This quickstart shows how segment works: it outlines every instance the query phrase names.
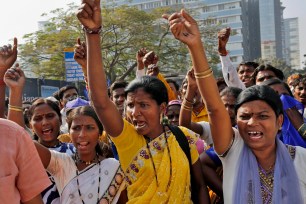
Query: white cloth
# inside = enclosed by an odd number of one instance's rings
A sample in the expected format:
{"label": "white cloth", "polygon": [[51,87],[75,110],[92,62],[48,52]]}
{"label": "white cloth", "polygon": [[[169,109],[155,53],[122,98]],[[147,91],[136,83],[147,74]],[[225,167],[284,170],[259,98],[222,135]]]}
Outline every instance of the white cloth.
{"label": "white cloth", "polygon": [[229,55],[225,55],[227,56],[220,56],[220,59],[222,67],[222,73],[225,81],[227,85],[231,87],[235,87],[239,88],[243,90],[247,88],[245,86],[244,84],[240,79],[238,75],[237,70],[233,65],[230,59]]}
{"label": "white cloth", "polygon": [[205,141],[207,145],[209,145],[213,144],[213,142],[210,126],[209,122],[203,121],[197,123],[200,124],[202,126],[203,130],[202,135],[200,135],[200,138]]}
{"label": "white cloth", "polygon": [[[68,154],[51,151],[51,158],[47,171],[53,175],[56,184],[60,195],[61,195],[61,203],[67,203],[62,201],[64,198],[67,199],[67,193],[68,195],[68,200],[79,196],[78,194],[74,195],[77,190],[74,186],[78,186],[74,184],[69,186],[70,188],[73,187],[73,189],[66,189],[67,185],[71,182],[75,182],[74,178],[77,176],[76,173],[77,168],[73,159]],[[100,163],[101,169],[100,193],[99,194],[101,198],[109,188],[109,186],[114,179],[118,169],[120,165],[118,160],[111,158],[102,160],[101,165]],[[90,192],[92,192],[92,197],[90,201],[86,202],[89,196],[84,196],[85,203],[90,203],[88,202],[95,200],[96,203],[97,196],[98,184],[100,182],[94,180],[89,186],[86,182],[85,188],[90,188]],[[99,172],[97,164],[92,164],[83,170],[79,172],[79,175],[84,174],[88,174],[88,177],[94,177],[93,173],[94,174],[99,174]],[[120,193],[124,188],[125,184],[124,179],[120,186],[112,203],[116,203],[120,195]],[[97,167],[97,171],[90,171],[93,167]],[[82,188],[82,182],[80,177],[80,188]],[[86,193],[82,191],[82,196]],[[65,196],[63,193],[64,190]]]}
{"label": "white cloth", "polygon": [[136,78],[141,78],[139,77],[145,76],[145,69],[141,69],[141,70],[136,69]]}
{"label": "white cloth", "polygon": [[[224,204],[232,204],[233,198],[235,187],[235,182],[237,178],[236,172],[238,171],[240,154],[243,148],[244,142],[239,133],[237,129],[233,128],[235,134],[235,138],[232,146],[225,157],[220,157],[223,167],[223,184]],[[294,165],[300,182],[300,186],[301,194],[303,197],[305,204],[306,200],[306,176],[305,172],[306,166],[306,149],[297,146],[294,161]]]}

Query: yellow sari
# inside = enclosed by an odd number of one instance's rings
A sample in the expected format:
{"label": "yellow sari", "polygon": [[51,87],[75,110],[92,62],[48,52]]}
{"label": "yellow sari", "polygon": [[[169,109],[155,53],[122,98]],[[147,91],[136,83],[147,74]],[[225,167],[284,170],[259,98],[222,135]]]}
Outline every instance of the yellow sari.
{"label": "yellow sari", "polygon": [[[147,144],[144,136],[138,134],[133,125],[124,120],[124,131],[117,137],[112,139],[118,150],[120,162],[125,173],[129,203],[184,203],[188,204],[193,202],[191,201],[190,182],[190,175],[189,162],[183,151],[180,147],[173,134],[169,130],[166,134],[167,142],[164,135],[164,133]],[[191,153],[191,157],[193,165],[197,161],[199,156],[195,144],[197,137],[195,133],[185,128],[180,127],[188,139]],[[169,152],[167,147],[168,142]]]}

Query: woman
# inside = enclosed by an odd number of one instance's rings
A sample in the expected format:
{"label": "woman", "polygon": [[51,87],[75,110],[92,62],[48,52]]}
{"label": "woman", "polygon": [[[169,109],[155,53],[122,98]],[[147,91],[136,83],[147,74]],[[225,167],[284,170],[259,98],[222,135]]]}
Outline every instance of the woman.
{"label": "woman", "polygon": [[100,0],[95,1],[84,0],[82,5],[79,9],[77,15],[81,23],[84,27],[87,45],[87,55],[88,59],[87,64],[88,82],[92,101],[96,111],[106,131],[111,137],[118,151],[121,165],[126,176],[128,197],[130,203],[191,203],[190,180],[190,172],[191,170],[197,182],[192,191],[198,190],[196,197],[200,203],[208,203],[208,193],[201,173],[201,169],[196,148],[194,144],[195,138],[195,133],[182,128],[182,130],[189,139],[192,167],[190,170],[188,160],[184,154],[174,135],[170,132],[160,123],[160,119],[165,110],[168,100],[167,90],[164,84],[155,77],[145,76],[131,82],[126,89],[126,111],[127,117],[132,124],[122,118],[116,107],[109,98],[107,94],[107,90],[106,77],[103,68],[100,44],[100,36],[98,35],[102,21],[101,17]]}
{"label": "woman", "polygon": [[[306,154],[304,148],[289,146],[290,155],[286,147],[278,139],[277,134],[283,122],[282,106],[278,95],[270,88],[266,86],[255,86],[247,89],[240,94],[237,100],[236,109],[238,131],[232,128],[230,118],[220,98],[212,71],[208,65],[199,30],[196,21],[183,10],[179,13],[175,13],[170,16],[166,15],[163,16],[168,19],[173,36],[187,45],[190,52],[194,67],[196,80],[208,110],[215,151],[218,153],[223,165],[224,173],[223,181],[224,199],[225,203],[303,203],[303,199],[300,192],[305,196],[306,192],[305,186],[306,180],[303,170],[306,166],[305,159]],[[295,153],[294,160],[290,157]]]}
{"label": "woman", "polygon": [[[29,109],[27,114],[31,131],[32,129],[33,136],[40,144],[52,150],[72,155],[75,151],[73,144],[61,143],[57,138],[60,133],[61,117],[60,110],[57,104],[50,100],[39,98],[33,102]],[[10,89],[10,102],[9,119],[19,124],[20,126],[25,127],[25,125],[22,107],[22,92],[24,87],[25,81],[25,76],[23,72],[17,65],[16,67],[8,69],[8,70],[5,74],[5,81]],[[45,204],[50,204],[59,200],[59,194],[55,185],[54,180],[50,174],[48,174],[52,185],[45,189],[42,193],[42,197]],[[20,111],[18,111],[18,107],[21,107]]]}
{"label": "woman", "polygon": [[[73,144],[76,148],[77,152],[72,155],[68,153],[58,153],[57,148],[64,148],[63,143],[58,142],[54,139],[58,135],[60,124],[60,115],[59,108],[54,102],[44,99],[38,99],[33,104],[29,110],[30,123],[34,132],[39,138],[39,143],[35,142],[35,145],[44,166],[52,176],[58,190],[58,193],[45,194],[48,202],[73,203],[86,203],[103,202],[116,203],[121,192],[124,187],[123,174],[119,166],[119,162],[114,159],[107,158],[110,152],[106,145],[101,149],[98,143],[98,136],[103,132],[103,127],[93,109],[88,106],[81,107],[71,110],[68,120],[68,125]],[[20,68],[11,68],[6,72],[5,77],[6,82],[10,88],[10,98],[12,98],[9,114],[10,119],[17,122],[22,125],[23,121],[21,102],[21,96],[25,78],[24,74]],[[58,194],[61,195],[60,200],[54,199]],[[123,202],[124,196],[119,200]],[[45,190],[50,190],[50,187]]]}

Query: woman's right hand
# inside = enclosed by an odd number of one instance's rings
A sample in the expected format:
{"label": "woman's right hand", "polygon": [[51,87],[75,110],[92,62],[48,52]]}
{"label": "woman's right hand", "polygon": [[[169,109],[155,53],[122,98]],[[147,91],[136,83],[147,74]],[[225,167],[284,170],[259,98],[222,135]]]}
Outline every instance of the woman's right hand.
{"label": "woman's right hand", "polygon": [[168,20],[170,27],[171,31],[175,38],[186,44],[187,46],[191,46],[196,44],[198,43],[202,43],[198,25],[197,24],[197,23],[186,11],[182,9],[181,12],[170,15],[164,14],[162,17]]}
{"label": "woman's right hand", "polygon": [[101,27],[102,22],[101,9],[100,4],[100,0],[82,0],[82,4],[81,5],[78,9],[77,13],[77,17],[83,26],[90,29],[96,29]]}
{"label": "woman's right hand", "polygon": [[14,67],[7,70],[4,76],[4,81],[8,87],[12,90],[12,89],[17,90],[22,90],[24,87],[26,79],[24,73],[19,66],[18,62]]}

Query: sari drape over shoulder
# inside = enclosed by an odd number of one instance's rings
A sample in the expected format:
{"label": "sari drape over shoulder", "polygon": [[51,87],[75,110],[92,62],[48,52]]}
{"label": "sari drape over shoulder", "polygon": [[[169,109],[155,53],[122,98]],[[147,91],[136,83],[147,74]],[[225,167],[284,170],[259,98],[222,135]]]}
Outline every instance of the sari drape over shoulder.
{"label": "sari drape over shoulder", "polygon": [[[72,203],[81,204],[82,202],[80,195],[81,194],[82,198],[85,203],[97,203],[98,199],[100,203],[117,203],[120,195],[121,191],[125,189],[124,173],[122,170],[118,161],[112,158],[105,159],[98,163],[89,166],[77,174],[76,175],[77,169],[73,160],[71,157],[65,154],[61,154],[54,152],[52,152],[51,160],[47,170],[53,175],[59,191],[60,195],[60,203],[64,204],[67,203]],[[76,184],[78,179],[79,184],[80,185]],[[98,193],[98,187],[99,189],[99,196]],[[100,176],[100,182],[98,181]]]}
{"label": "sari drape over shoulder", "polygon": [[[192,203],[191,199],[190,184],[190,172],[188,159],[179,145],[174,136],[170,131],[166,132],[167,143],[164,134],[162,134],[147,144],[144,136],[138,134],[133,126],[126,121],[124,124],[124,129],[120,136],[112,138],[117,148],[119,154],[120,162],[125,172],[129,202],[127,203]],[[197,140],[196,134],[185,128],[181,128],[188,139],[192,158],[192,163],[196,162],[199,156],[195,144]],[[167,147],[168,142],[169,152]]]}

